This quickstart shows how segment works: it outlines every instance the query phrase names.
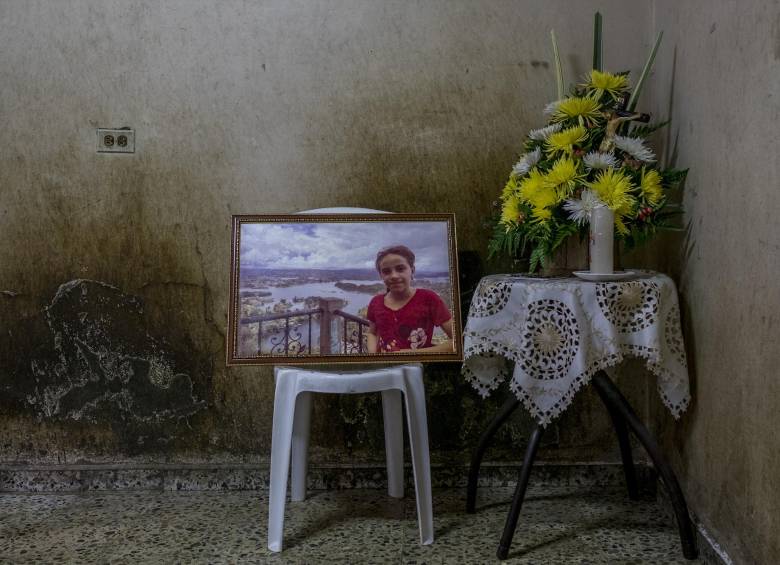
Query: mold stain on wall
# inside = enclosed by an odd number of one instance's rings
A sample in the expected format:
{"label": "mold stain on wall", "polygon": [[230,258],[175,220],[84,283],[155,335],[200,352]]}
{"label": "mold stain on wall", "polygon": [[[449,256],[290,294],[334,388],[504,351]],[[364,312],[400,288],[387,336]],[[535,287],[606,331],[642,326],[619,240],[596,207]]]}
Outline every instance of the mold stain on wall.
{"label": "mold stain on wall", "polygon": [[161,339],[150,336],[145,323],[142,300],[106,283],[77,278],[61,285],[50,303],[37,318],[27,320],[23,327],[18,328],[9,353],[16,359],[15,369],[0,376],[5,382],[3,388],[23,412],[32,413],[39,421],[80,422],[109,425],[124,442],[137,447],[152,438],[163,444],[170,433],[169,426],[206,409],[203,392],[198,390],[190,363]]}

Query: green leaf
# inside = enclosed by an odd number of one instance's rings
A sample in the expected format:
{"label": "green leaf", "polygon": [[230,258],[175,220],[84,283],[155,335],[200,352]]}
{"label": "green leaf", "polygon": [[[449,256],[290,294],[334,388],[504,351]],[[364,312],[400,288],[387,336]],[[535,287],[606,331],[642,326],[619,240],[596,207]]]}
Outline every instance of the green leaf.
{"label": "green leaf", "polygon": [[532,252],[530,257],[529,270],[531,273],[535,272],[536,268],[542,265],[545,257],[547,255],[544,246],[537,246]]}
{"label": "green leaf", "polygon": [[567,223],[559,224],[557,231],[550,247],[550,252],[552,253],[564,243],[568,237],[575,235],[579,230],[578,226],[572,222],[567,220]]}
{"label": "green leaf", "polygon": [[640,126],[635,126],[631,131],[630,135],[633,137],[647,138],[650,135],[656,131],[666,126],[670,123],[670,120],[665,120],[665,121],[657,123]]}
{"label": "green leaf", "polygon": [[686,179],[689,169],[684,169],[680,170],[676,169],[668,169],[660,171],[662,179],[664,185],[670,186],[675,185],[682,182]]}
{"label": "green leaf", "polygon": [[562,100],[564,96],[564,83],[562,67],[556,38],[554,30],[551,30],[551,37],[556,73],[557,100]]}
{"label": "green leaf", "polygon": [[655,56],[663,35],[663,32],[659,32],[654,45],[641,73],[636,86],[633,91],[629,99],[627,107],[628,111],[633,112],[635,108],[646,78],[652,66]]}
{"label": "green leaf", "polygon": [[602,71],[603,62],[602,51],[602,17],[600,13],[596,11],[594,19],[594,36],[593,59],[593,69],[600,71]]}

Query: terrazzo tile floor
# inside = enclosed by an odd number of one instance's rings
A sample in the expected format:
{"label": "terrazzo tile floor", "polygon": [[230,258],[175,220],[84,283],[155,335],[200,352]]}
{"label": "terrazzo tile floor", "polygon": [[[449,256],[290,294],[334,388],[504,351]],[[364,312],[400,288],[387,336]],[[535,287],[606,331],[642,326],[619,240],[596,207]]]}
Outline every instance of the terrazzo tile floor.
{"label": "terrazzo tile floor", "polygon": [[[74,494],[0,494],[0,563],[362,563],[466,564],[499,563],[495,553],[514,489],[507,487],[479,489],[476,515],[465,514],[465,489],[434,489],[435,543],[420,547],[413,490],[403,500],[391,499],[381,490],[313,491],[305,501],[286,504],[284,551],[276,555],[266,549],[267,491],[197,492],[89,492]],[[529,488],[507,563],[530,564],[652,564],[699,563],[683,559],[675,526],[652,498],[630,502],[623,489],[583,487]]]}

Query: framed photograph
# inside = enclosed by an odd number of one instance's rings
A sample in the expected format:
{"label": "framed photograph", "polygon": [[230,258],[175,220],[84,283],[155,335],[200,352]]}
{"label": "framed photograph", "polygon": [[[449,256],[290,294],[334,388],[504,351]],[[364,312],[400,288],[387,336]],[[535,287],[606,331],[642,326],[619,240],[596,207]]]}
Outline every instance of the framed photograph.
{"label": "framed photograph", "polygon": [[361,214],[242,215],[233,217],[227,364],[232,365],[259,364],[442,361],[463,361],[454,214]]}

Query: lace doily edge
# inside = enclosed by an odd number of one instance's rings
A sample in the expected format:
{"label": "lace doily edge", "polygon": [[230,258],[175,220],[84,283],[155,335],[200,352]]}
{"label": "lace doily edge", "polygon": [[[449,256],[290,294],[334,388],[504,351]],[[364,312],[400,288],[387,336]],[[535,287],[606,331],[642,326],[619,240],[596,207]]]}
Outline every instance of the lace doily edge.
{"label": "lace doily edge", "polygon": [[[572,386],[565,391],[554,410],[543,411],[513,376],[508,386],[538,423],[545,427],[562,414],[570,405],[574,397],[581,388],[589,383],[596,372],[613,367],[625,361],[625,354],[638,359],[644,359],[646,368],[658,379],[680,380],[678,377],[658,363],[658,357],[649,351],[625,348],[621,345],[620,350],[594,361],[588,369],[576,377]],[[481,344],[470,347],[465,357],[461,372],[465,379],[475,388],[482,398],[486,398],[490,393],[498,388],[508,375],[508,371],[501,368],[488,384],[475,375],[467,365],[468,359],[474,356],[487,354],[504,358],[514,363],[518,362],[517,356],[508,348],[503,352],[498,352]],[[660,380],[657,383],[657,389],[663,403],[670,412],[674,419],[679,420],[683,412],[689,407],[691,399],[690,392],[686,393],[679,403],[673,402],[663,390]]]}

